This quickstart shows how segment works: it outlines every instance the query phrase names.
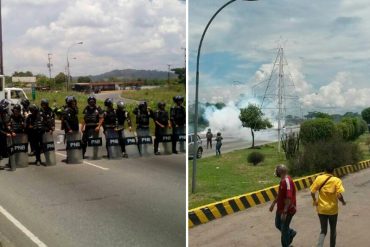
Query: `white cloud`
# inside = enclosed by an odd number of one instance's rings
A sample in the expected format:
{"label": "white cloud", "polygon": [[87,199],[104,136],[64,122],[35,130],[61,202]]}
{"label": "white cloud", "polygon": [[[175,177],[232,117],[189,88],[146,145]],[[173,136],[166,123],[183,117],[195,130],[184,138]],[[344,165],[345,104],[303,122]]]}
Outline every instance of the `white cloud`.
{"label": "white cloud", "polygon": [[[72,47],[70,56],[77,57],[71,63],[72,75],[96,74],[116,69],[132,68],[143,69],[156,69],[167,70],[167,63],[176,66],[183,66],[183,52],[181,48],[186,44],[185,35],[186,22],[185,18],[186,8],[183,2],[176,0],[151,1],[147,0],[116,0],[112,1],[96,0],[52,0],[36,1],[18,0],[14,2],[5,4],[6,14],[4,18],[4,53],[5,73],[10,74],[16,70],[31,70],[35,73],[46,73],[47,54],[53,52],[54,74],[65,70],[67,47],[76,42],[83,41],[84,45]],[[13,14],[24,13],[15,19]]]}

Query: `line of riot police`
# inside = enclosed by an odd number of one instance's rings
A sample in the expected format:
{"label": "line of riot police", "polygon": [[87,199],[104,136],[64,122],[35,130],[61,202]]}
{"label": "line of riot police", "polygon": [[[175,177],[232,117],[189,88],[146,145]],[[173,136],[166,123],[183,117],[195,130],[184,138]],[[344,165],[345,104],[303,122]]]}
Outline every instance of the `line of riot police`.
{"label": "line of riot police", "polygon": [[[30,103],[28,99],[22,99],[21,104],[17,104],[12,107],[10,102],[6,99],[0,101],[0,159],[9,158],[9,163],[5,166],[14,171],[18,167],[23,167],[28,166],[28,147],[30,143],[31,155],[36,157],[33,164],[54,165],[55,161],[53,134],[55,127],[55,123],[54,114],[52,110],[49,106],[48,100],[42,99],[40,108],[35,105]],[[41,155],[42,151],[45,155],[45,162],[41,162]]]}
{"label": "line of riot police", "polygon": [[[178,153],[177,146],[179,146],[181,152],[185,152],[185,133],[186,111],[183,105],[184,99],[181,95],[173,98],[175,105],[171,107],[170,114],[165,109],[165,103],[159,102],[157,111],[150,109],[145,101],[141,101],[133,111],[136,118],[136,133],[132,131],[132,121],[123,101],[118,101],[115,109],[112,99],[108,98],[104,101],[105,110],[98,106],[95,96],[90,96],[87,101],[87,105],[83,110],[83,120],[81,124],[81,133],[79,124],[77,101],[74,96],[66,96],[65,104],[61,119],[61,129],[64,130],[67,156],[67,163],[81,163],[84,158],[101,159],[101,149],[103,142],[100,132],[102,127],[105,138],[107,157],[111,159],[119,159],[123,157],[146,156],[151,154],[149,149],[153,142],[150,132],[150,118],[155,122],[154,154],[159,155],[159,150],[165,154]],[[35,156],[34,165],[55,165],[55,149],[53,135],[55,128],[55,113],[49,106],[48,99],[42,99],[40,108],[30,103],[28,99],[23,99],[20,105],[14,105],[10,111],[10,102],[6,100],[0,101],[0,158],[9,158],[8,166],[12,171],[17,167],[23,167],[28,165],[28,143],[30,144],[31,154]],[[41,159],[41,153],[45,154],[45,163]],[[127,122],[128,129],[124,128]]]}

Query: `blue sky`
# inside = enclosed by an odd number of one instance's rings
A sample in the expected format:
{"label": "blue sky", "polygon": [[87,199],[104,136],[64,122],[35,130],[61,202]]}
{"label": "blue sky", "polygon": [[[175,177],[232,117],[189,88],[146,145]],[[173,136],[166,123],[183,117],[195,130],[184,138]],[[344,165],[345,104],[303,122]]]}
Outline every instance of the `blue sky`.
{"label": "blue sky", "polygon": [[[291,72],[303,107],[308,110],[317,109],[330,109],[334,112],[359,111],[370,104],[370,15],[370,2],[363,0],[332,0],[322,1],[314,0],[310,1],[282,0],[261,0],[257,2],[247,2],[239,0],[229,6],[218,15],[207,32],[202,50],[200,69],[200,81],[202,90],[200,95],[201,101],[225,101],[235,100],[239,94],[251,92],[251,86],[268,73],[279,43],[283,44],[289,65],[287,69]],[[196,53],[201,34],[208,21],[215,11],[227,1],[221,0],[198,0],[189,2],[189,100],[193,101],[194,93],[195,69]],[[233,81],[242,81],[243,85],[233,86]]]}

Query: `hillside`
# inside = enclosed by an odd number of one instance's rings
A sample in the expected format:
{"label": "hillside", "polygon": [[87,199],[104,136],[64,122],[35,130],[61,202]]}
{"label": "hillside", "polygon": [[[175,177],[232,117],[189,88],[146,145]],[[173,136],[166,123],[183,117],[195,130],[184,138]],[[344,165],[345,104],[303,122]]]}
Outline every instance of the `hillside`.
{"label": "hillside", "polygon": [[[167,79],[167,71],[147,70],[125,69],[123,70],[115,70],[105,73],[98,75],[92,75],[88,76],[93,80],[91,81],[99,81],[108,80],[108,79],[113,77],[122,80],[134,80],[139,79],[146,80],[144,79],[151,80],[155,79],[159,80],[163,80]],[[172,79],[177,77],[174,73],[170,73],[171,80]]]}

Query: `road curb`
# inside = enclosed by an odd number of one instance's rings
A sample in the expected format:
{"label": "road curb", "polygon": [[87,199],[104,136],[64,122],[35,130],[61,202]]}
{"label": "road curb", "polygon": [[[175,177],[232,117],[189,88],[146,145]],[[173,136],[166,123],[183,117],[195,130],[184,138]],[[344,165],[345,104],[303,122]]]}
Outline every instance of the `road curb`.
{"label": "road curb", "polygon": [[[221,201],[202,206],[189,210],[188,215],[188,222],[189,228],[191,228],[223,217],[273,200],[276,198],[278,190],[278,185],[277,185],[260,190],[226,199]],[[365,161],[362,161],[355,165],[349,165],[334,169],[334,175],[338,177],[342,177],[351,173],[357,172],[370,167],[370,159]],[[323,174],[320,173],[315,174],[293,180],[297,190],[302,190],[308,188],[313,182],[317,176]]]}

